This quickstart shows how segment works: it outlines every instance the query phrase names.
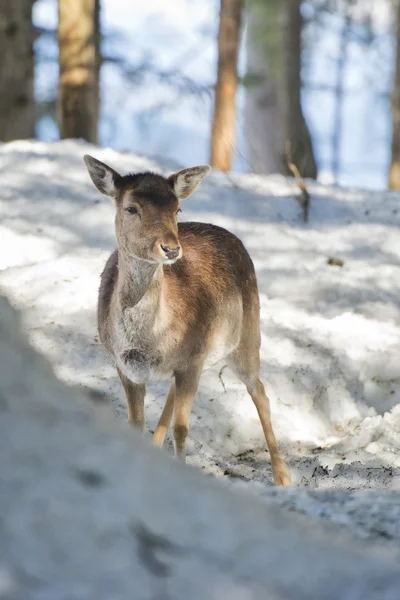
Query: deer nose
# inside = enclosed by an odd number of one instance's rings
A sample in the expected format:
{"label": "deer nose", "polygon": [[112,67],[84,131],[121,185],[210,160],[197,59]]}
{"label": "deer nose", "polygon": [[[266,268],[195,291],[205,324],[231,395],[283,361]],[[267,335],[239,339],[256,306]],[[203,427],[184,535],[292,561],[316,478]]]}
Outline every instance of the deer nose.
{"label": "deer nose", "polygon": [[161,248],[168,259],[174,259],[178,257],[180,252],[180,246],[174,247],[176,248],[171,248],[168,246],[161,244]]}

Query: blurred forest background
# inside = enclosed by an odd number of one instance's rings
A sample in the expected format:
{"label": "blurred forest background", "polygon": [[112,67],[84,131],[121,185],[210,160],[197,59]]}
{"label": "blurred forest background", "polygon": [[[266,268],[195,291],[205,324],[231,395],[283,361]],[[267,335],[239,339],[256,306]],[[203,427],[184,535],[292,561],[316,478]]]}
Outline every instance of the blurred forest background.
{"label": "blurred forest background", "polygon": [[168,157],[183,165],[208,162],[218,169],[264,173],[298,174],[325,182],[373,189],[400,188],[400,0],[176,0],[164,3],[157,0],[0,0],[0,141],[32,137],[47,141],[62,138],[83,138],[91,142],[155,157]]}

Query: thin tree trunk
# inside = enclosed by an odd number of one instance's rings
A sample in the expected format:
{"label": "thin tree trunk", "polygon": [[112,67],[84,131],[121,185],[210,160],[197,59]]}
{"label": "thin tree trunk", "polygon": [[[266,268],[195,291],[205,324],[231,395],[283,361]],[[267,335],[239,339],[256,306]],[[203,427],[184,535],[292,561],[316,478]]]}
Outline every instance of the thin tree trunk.
{"label": "thin tree trunk", "polygon": [[96,134],[98,140],[98,133],[100,114],[100,74],[102,62],[101,47],[101,36],[100,13],[100,0],[95,0],[95,11],[94,15],[95,27],[95,58],[96,62],[95,71],[96,101],[95,108],[94,106],[95,114],[95,118],[97,125]]}
{"label": "thin tree trunk", "polygon": [[332,172],[336,183],[339,177],[340,171],[341,142],[343,125],[342,119],[344,92],[344,84],[348,42],[351,19],[350,9],[351,1],[348,0],[341,35],[338,61],[337,66],[337,80],[335,90],[334,126],[332,144]]}
{"label": "thin tree trunk", "polygon": [[288,158],[294,163],[303,177],[316,178],[317,170],[310,133],[306,124],[301,105],[301,42],[302,20],[300,9],[301,0],[285,0],[285,18],[283,35],[284,68],[281,104],[283,111],[283,121],[285,132],[285,145],[290,153],[290,157],[286,156],[286,150],[282,149],[284,161],[284,172],[289,175]]}
{"label": "thin tree trunk", "polygon": [[239,45],[242,8],[242,0],[221,0],[218,40],[218,70],[215,94],[215,101],[214,116],[212,128],[211,151],[211,166],[226,172],[231,169],[232,159],[232,153],[235,141],[236,109],[235,99],[237,88],[237,65]]}
{"label": "thin tree trunk", "polygon": [[391,162],[389,172],[389,179],[388,183],[390,189],[400,189],[400,0],[398,0],[396,12],[396,36],[397,42],[395,71],[392,95],[391,100],[392,130],[391,157]]}
{"label": "thin tree trunk", "polygon": [[98,70],[99,62],[96,50],[98,46],[98,32],[96,0],[58,0],[59,18],[58,36],[59,48],[59,62],[60,68],[58,102],[58,118],[61,138],[82,138],[93,143],[97,143],[97,138],[99,98],[99,83]]}
{"label": "thin tree trunk", "polygon": [[0,141],[8,141],[20,138],[33,138],[35,134],[35,107],[33,81],[34,65],[33,43],[34,39],[32,20],[32,10],[33,0],[0,0],[0,137]]}

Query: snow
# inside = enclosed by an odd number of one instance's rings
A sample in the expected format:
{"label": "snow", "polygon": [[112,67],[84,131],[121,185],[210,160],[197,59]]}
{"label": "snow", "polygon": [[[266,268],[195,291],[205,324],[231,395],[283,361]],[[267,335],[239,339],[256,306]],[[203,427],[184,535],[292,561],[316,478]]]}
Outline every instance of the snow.
{"label": "snow", "polygon": [[[286,178],[212,172],[194,195],[183,203],[183,219],[213,222],[231,230],[243,240],[255,262],[260,290],[262,327],[261,374],[271,401],[275,432],[296,484],[304,487],[349,490],[375,489],[400,490],[400,292],[399,195],[328,187],[310,182],[311,204],[309,224],[302,223],[295,182]],[[122,388],[97,338],[95,310],[99,275],[115,244],[113,205],[93,188],[81,158],[87,152],[123,172],[151,169],[166,173],[187,166],[70,141],[52,143],[19,141],[0,146],[1,195],[0,207],[0,286],[24,312],[24,326],[34,346],[49,358],[59,376],[68,383],[85,386],[107,397],[117,417],[126,418]],[[210,474],[241,479],[260,493],[272,484],[270,464],[257,414],[242,384],[221,364],[203,374],[192,414],[188,462]],[[147,429],[153,430],[166,397],[168,382],[157,382],[147,387]],[[327,264],[330,257],[343,260],[342,267]]]}

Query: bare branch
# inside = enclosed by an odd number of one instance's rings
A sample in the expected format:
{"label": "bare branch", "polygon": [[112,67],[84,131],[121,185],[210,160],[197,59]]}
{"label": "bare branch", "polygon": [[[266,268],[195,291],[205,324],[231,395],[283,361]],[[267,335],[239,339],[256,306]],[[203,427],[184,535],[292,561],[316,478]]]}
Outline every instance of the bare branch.
{"label": "bare branch", "polygon": [[304,222],[308,222],[309,214],[310,194],[304,181],[297,167],[292,160],[291,145],[289,140],[286,140],[286,156],[288,168],[296,179],[296,182],[300,190],[300,196],[296,196],[298,199],[303,211],[303,218]]}

